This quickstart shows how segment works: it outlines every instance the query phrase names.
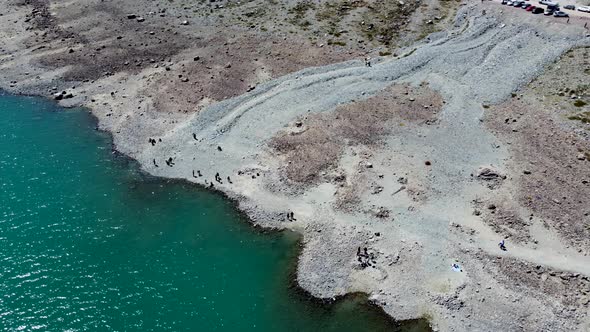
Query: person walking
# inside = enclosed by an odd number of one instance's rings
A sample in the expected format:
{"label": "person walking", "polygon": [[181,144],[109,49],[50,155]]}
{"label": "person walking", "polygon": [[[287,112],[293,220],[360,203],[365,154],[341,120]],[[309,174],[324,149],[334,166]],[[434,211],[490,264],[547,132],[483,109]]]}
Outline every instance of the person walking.
{"label": "person walking", "polygon": [[498,244],[500,249],[503,251],[506,251],[507,250],[505,245],[505,241],[503,238],[502,241]]}

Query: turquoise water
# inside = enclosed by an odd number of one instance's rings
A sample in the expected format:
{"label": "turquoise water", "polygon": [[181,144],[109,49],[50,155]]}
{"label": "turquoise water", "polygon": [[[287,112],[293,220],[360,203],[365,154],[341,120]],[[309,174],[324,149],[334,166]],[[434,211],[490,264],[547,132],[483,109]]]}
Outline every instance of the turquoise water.
{"label": "turquoise water", "polygon": [[94,130],[93,117],[81,110],[64,110],[43,99],[4,95],[0,95],[0,330],[84,331],[426,331],[425,322],[414,322],[398,326],[361,298],[355,297],[329,305],[319,305],[290,285],[297,249],[297,237],[288,232],[264,234],[247,224],[228,201],[220,196],[184,183],[163,181],[142,174],[135,163],[112,154],[109,136]]}

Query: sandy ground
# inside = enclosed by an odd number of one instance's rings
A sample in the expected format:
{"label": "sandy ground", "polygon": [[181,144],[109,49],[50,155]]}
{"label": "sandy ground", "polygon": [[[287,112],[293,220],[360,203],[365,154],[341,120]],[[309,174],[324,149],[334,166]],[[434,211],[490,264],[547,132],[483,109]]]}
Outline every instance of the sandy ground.
{"label": "sandy ground", "polygon": [[[298,284],[315,296],[329,299],[354,291],[366,292],[395,319],[427,317],[436,331],[585,331],[589,329],[590,277],[588,199],[590,192],[586,151],[590,151],[584,123],[565,118],[584,116],[585,106],[563,109],[564,117],[544,112],[550,104],[542,95],[550,90],[561,69],[545,69],[569,51],[590,45],[582,19],[567,22],[506,8],[493,2],[470,2],[460,8],[451,26],[415,44],[394,51],[396,56],[381,57],[371,52],[370,66],[365,65],[366,46],[318,45],[319,41],[302,38],[305,34],[256,31],[244,27],[221,28],[208,16],[186,17],[170,8],[147,8],[144,14],[126,3],[91,1],[78,12],[70,10],[71,3],[36,0],[5,3],[0,18],[0,85],[11,92],[58,96],[64,106],[85,105],[100,119],[100,127],[113,133],[115,148],[138,160],[145,171],[158,176],[185,179],[223,192],[237,200],[255,223],[267,227],[292,229],[304,234],[304,249],[298,264]],[[582,51],[577,51],[567,70],[583,64],[576,79],[585,85],[587,58]],[[508,251],[498,249],[500,239],[507,239]],[[560,103],[571,103],[570,86]],[[108,33],[101,22],[107,22],[117,33]],[[422,20],[410,15],[407,25]],[[588,96],[573,89],[582,102]]]}

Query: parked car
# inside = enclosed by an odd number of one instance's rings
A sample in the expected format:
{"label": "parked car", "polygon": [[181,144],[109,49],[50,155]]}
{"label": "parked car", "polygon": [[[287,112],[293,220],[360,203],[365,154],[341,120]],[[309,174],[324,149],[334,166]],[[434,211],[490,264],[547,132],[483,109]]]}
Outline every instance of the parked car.
{"label": "parked car", "polygon": [[559,6],[559,4],[555,2],[553,2],[549,0],[542,0],[538,2],[543,5],[552,5]]}
{"label": "parked car", "polygon": [[553,15],[555,17],[568,17],[570,16],[566,13],[562,11],[555,11]]}
{"label": "parked car", "polygon": [[544,9],[540,7],[537,7],[531,11],[533,12],[531,13],[535,14],[539,14],[544,13],[545,10]]}
{"label": "parked car", "polygon": [[529,6],[527,9],[526,7],[526,11],[532,12],[533,10],[537,8],[536,6],[533,5]]}
{"label": "parked car", "polygon": [[570,10],[574,10],[577,8],[573,5],[566,5],[562,8]]}
{"label": "parked car", "polygon": [[580,6],[579,8],[578,6],[578,11],[585,12],[586,12],[590,13],[590,6]]}
{"label": "parked car", "polygon": [[555,4],[550,4],[552,5],[547,5],[547,7],[545,11],[544,15],[553,15],[555,11],[556,12],[561,10],[560,9],[559,6]]}
{"label": "parked car", "polygon": [[520,7],[526,10],[528,8],[532,6],[532,5],[528,3],[525,3]]}

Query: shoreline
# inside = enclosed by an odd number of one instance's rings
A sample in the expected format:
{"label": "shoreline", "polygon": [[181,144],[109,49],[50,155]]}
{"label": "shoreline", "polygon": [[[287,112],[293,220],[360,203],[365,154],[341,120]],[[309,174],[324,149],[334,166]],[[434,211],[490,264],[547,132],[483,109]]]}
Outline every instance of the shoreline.
{"label": "shoreline", "polygon": [[300,286],[297,280],[297,268],[301,252],[303,248],[303,235],[295,231],[270,227],[258,224],[252,221],[246,212],[240,209],[238,200],[229,196],[221,190],[213,190],[202,185],[183,179],[172,179],[155,176],[143,170],[138,161],[120,152],[115,148],[112,133],[98,128],[99,120],[88,108],[79,106],[63,107],[53,100],[41,96],[33,95],[14,94],[0,89],[0,95],[7,95],[27,97],[44,100],[46,102],[52,103],[66,111],[86,112],[90,117],[92,127],[102,135],[106,135],[111,147],[111,155],[114,162],[121,163],[127,168],[135,170],[142,180],[166,185],[177,184],[218,196],[230,204],[240,223],[244,223],[254,232],[263,236],[277,234],[288,234],[297,238],[294,244],[286,273],[288,277],[285,287],[294,299],[315,307],[329,311],[341,303],[358,301],[390,324],[392,328],[401,328],[421,323],[421,319],[405,321],[396,321],[379,306],[369,300],[369,295],[361,292],[355,293],[350,293],[334,298],[317,298]]}
{"label": "shoreline", "polygon": [[[220,218],[225,219],[230,222],[228,227],[217,227],[217,232],[211,233],[213,241],[224,241],[225,234],[218,234],[219,231],[224,232],[228,231],[236,233],[238,241],[252,242],[257,247],[265,248],[265,250],[278,247],[288,250],[288,257],[278,257],[275,255],[269,255],[264,254],[259,257],[273,257],[277,260],[272,265],[281,269],[269,268],[269,270],[263,269],[257,269],[265,274],[269,275],[270,284],[267,288],[276,292],[281,292],[275,296],[282,301],[268,299],[273,303],[277,303],[281,306],[283,305],[287,308],[293,307],[294,310],[303,310],[303,312],[313,312],[315,317],[321,318],[321,322],[334,322],[332,315],[335,307],[342,304],[351,306],[343,302],[352,302],[356,308],[359,304],[353,296],[327,303],[323,303],[315,302],[304,296],[299,288],[290,288],[295,284],[291,278],[284,278],[284,276],[292,277],[288,270],[293,270],[296,263],[296,258],[298,254],[300,242],[300,238],[296,233],[288,231],[280,231],[281,233],[271,230],[258,227],[252,227],[252,224],[248,222],[247,216],[236,209],[235,202],[228,201],[227,197],[196,187],[185,181],[179,181],[169,180],[153,176],[142,171],[136,161],[124,155],[115,153],[107,148],[111,142],[108,133],[102,132],[92,133],[95,124],[96,118],[90,114],[86,113],[84,108],[67,109],[60,107],[53,102],[41,97],[28,97],[5,93],[4,91],[0,91],[0,97],[4,97],[2,99],[3,105],[8,105],[9,109],[4,109],[6,114],[9,118],[13,118],[11,113],[20,113],[22,105],[26,106],[26,116],[14,117],[14,119],[19,119],[15,122],[8,122],[8,133],[11,133],[12,126],[25,123],[30,118],[28,115],[33,114],[33,119],[46,121],[42,123],[55,123],[54,119],[67,119],[69,126],[65,127],[66,132],[72,131],[74,134],[69,136],[80,138],[86,144],[73,144],[77,149],[81,148],[88,151],[92,155],[96,154],[96,160],[88,165],[92,167],[100,164],[105,171],[101,174],[101,179],[108,179],[109,177],[113,179],[111,188],[118,188],[118,193],[109,193],[109,196],[120,194],[116,196],[130,205],[124,204],[123,211],[125,211],[125,207],[132,206],[135,200],[135,206],[142,206],[147,207],[146,211],[150,214],[154,213],[166,219],[163,220],[158,217],[153,218],[147,217],[158,224],[174,226],[172,228],[164,227],[164,229],[168,229],[172,233],[177,232],[173,229],[183,229],[181,225],[188,226],[187,229],[192,227],[187,225],[195,222],[199,223],[208,222],[221,222]],[[113,224],[117,230],[126,229],[126,226],[132,226],[134,221],[140,221],[130,216],[117,214],[117,208],[115,203],[111,206],[102,204],[96,201],[96,197],[91,195],[87,197],[94,203],[96,203],[96,208],[100,207],[105,208],[106,206],[108,212],[104,213],[95,220],[91,215],[87,217],[85,222],[76,222],[76,220],[67,218],[61,216],[63,223],[59,223],[65,227],[61,230],[52,232],[61,232],[63,240],[68,236],[64,234],[70,234],[76,237],[76,231],[69,232],[65,230],[77,229],[81,225],[87,225],[87,233],[97,233],[105,230],[103,228],[111,228]],[[213,212],[211,219],[207,218],[198,220],[191,220],[190,216],[195,213],[199,213],[207,209],[206,205],[204,210],[192,208],[193,214],[186,213],[182,214],[187,222],[179,222],[179,227],[174,227],[176,221],[181,214],[175,215],[173,210],[164,208],[164,211],[169,211],[164,213],[153,211],[158,209],[162,209],[163,205],[167,205],[167,199],[163,204],[156,204],[152,208],[143,204],[137,205],[137,203],[145,203],[149,200],[150,192],[153,194],[155,190],[157,197],[171,197],[175,200],[184,199],[183,202],[192,202],[191,195],[196,200],[204,200],[208,202],[216,203],[215,207],[223,211],[217,218]],[[12,319],[14,311],[9,311],[10,318],[6,320],[4,325],[8,327],[13,326],[41,326],[52,329],[59,325],[60,311],[58,310],[49,316],[37,317],[27,317],[28,319],[20,321],[18,318]],[[102,283],[109,279],[122,279],[113,283],[116,285],[122,285],[125,273],[126,272],[133,275],[139,271],[135,269],[131,272],[125,269],[121,270],[106,268],[103,274],[98,271],[98,275],[94,274],[94,278],[91,282],[98,288],[107,288],[108,283]],[[123,235],[126,231],[115,231],[106,237],[97,234],[94,238],[101,245],[100,249],[111,250],[117,244],[125,246],[129,239]],[[63,272],[59,274],[59,280],[68,280],[68,284],[74,284],[78,285],[76,281],[80,282],[80,288],[86,286],[83,281],[78,280],[76,276],[78,271],[84,280],[85,273],[93,268],[91,267],[85,267],[85,261],[81,261],[80,269],[75,271],[69,271],[68,276],[62,275]],[[202,277],[206,278],[204,274],[211,274],[214,276],[218,273],[214,270],[207,271],[205,269],[195,273],[190,266],[180,263],[183,260],[178,260],[171,264],[179,268],[173,271],[180,271],[192,274],[197,278]],[[149,269],[149,265],[141,265],[147,267],[147,271],[140,274],[140,278],[136,280],[141,284],[148,283],[150,290],[166,291],[170,289],[166,288],[162,289],[160,283],[155,282],[152,275],[145,274]],[[376,318],[375,325],[380,326],[384,324],[381,320],[385,321],[392,326],[391,317],[386,316],[379,308],[374,307],[370,307],[374,314],[366,314],[362,316]],[[23,269],[27,270],[26,264],[20,264],[12,261],[18,259],[19,255],[10,255],[6,257],[9,264],[7,266],[11,268],[9,275],[17,275],[16,271]],[[52,144],[50,149],[44,149],[43,144],[45,140],[38,142],[42,146],[40,150],[47,151],[54,159],[56,154],[58,159],[64,158],[66,152],[60,150],[62,146],[61,144]],[[159,244],[147,246],[157,252],[160,246],[175,246],[179,242],[170,240],[166,241],[154,240]],[[199,245],[195,246],[186,247],[180,244],[180,249],[194,249],[188,259],[189,264],[193,259],[197,259],[201,249]],[[119,317],[112,316],[111,320],[107,319],[101,322],[102,323],[112,327],[127,322]],[[105,302],[106,298],[93,298],[90,296],[85,298],[85,303],[94,303],[94,301],[114,305],[119,303],[114,299],[110,299],[111,301]],[[143,254],[130,250],[128,260],[120,261],[125,267]],[[276,323],[277,319],[268,319],[265,315],[269,311],[263,310],[260,315],[255,315],[253,321],[260,320],[264,321],[269,320]],[[105,262],[111,262],[112,256],[117,256],[119,255],[110,255],[103,252],[97,256],[98,261]],[[25,182],[19,181],[12,181],[11,185],[15,185],[18,187],[10,187],[16,190],[9,190],[9,192],[14,193],[14,197],[19,197],[18,185]],[[42,299],[37,299],[34,303],[40,308],[52,308],[51,302],[46,304]],[[23,233],[33,234],[33,232],[43,231],[43,227],[30,226]],[[32,165],[23,163],[29,156],[25,155],[20,160],[18,168],[28,169]],[[193,278],[189,278],[190,282],[188,287],[193,287],[198,285],[208,287],[208,283],[199,282],[195,279],[195,284],[192,283]],[[187,285],[180,282],[175,286],[173,280],[163,279],[164,282],[171,282],[170,287],[174,288],[179,287],[186,287]],[[60,197],[71,197],[66,184],[62,189]],[[243,299],[245,294],[240,293],[233,295],[228,299],[231,306],[233,302],[232,298],[236,299],[238,298]],[[293,319],[293,315],[285,315],[284,309],[275,311],[279,316]],[[61,288],[53,283],[50,285],[45,284],[41,286],[56,291]],[[48,221],[54,228],[56,224],[52,222],[52,214],[46,214],[44,218],[40,218]],[[174,306],[175,301],[168,301],[164,299],[162,303],[163,307]],[[139,291],[132,294],[140,297],[144,295],[146,302],[150,300],[149,294],[143,294]],[[14,240],[14,245],[18,246],[22,239],[18,236],[6,238]],[[87,248],[82,245],[78,248],[77,246],[70,246],[75,251],[84,252]],[[18,204],[12,205],[9,203],[6,207],[10,210],[15,211],[19,210]],[[53,174],[49,165],[45,165],[43,175]],[[85,177],[91,181],[96,178],[93,172],[87,173],[86,171]],[[148,239],[154,241],[153,237],[158,231],[149,233],[150,235],[141,240],[142,242]],[[223,286],[219,288],[213,287],[214,292],[228,292]],[[123,308],[119,307],[122,313],[128,313],[132,308],[127,308],[123,303]],[[92,319],[89,323],[85,316],[83,319],[75,319],[79,322],[84,322],[83,327],[86,323],[93,324]],[[17,302],[8,300],[6,309],[14,306]],[[31,217],[31,221],[26,224],[44,224]],[[54,130],[52,135],[57,136],[62,136],[62,130]],[[51,199],[40,199],[39,202],[47,202],[48,205],[53,205]],[[105,189],[105,186],[98,185],[99,189],[99,202],[102,195],[101,189]],[[64,250],[63,254],[75,256],[75,252]],[[100,223],[108,220],[108,225],[93,225],[98,221]],[[26,274],[18,274],[22,277],[12,278],[10,279],[26,279]],[[187,302],[195,304],[195,308],[201,308],[198,300],[194,302]],[[98,306],[95,312],[106,310],[105,307]],[[266,305],[265,301],[260,302],[255,300],[253,304]],[[32,252],[29,257],[31,261],[37,261]],[[64,150],[72,153],[72,148],[68,145]],[[70,186],[75,194],[79,186]],[[40,247],[46,243],[39,241],[35,246]],[[92,255],[98,252],[90,250],[85,253]],[[10,225],[14,219],[3,220]],[[229,265],[233,266],[232,260],[234,256],[230,256]],[[313,326],[313,321],[308,319],[307,324]],[[22,141],[21,136],[18,134],[13,137],[18,137],[18,141]],[[274,296],[272,292],[267,292],[265,296]],[[12,164],[11,157],[4,161]],[[201,310],[192,311],[196,313],[204,314]],[[207,230],[208,226],[195,228]],[[166,268],[172,269],[171,265],[162,265]],[[139,227],[134,230],[142,231],[144,227]],[[235,274],[236,271],[228,270],[229,274]],[[122,278],[113,278],[113,273],[121,277]],[[19,223],[16,221],[13,228],[17,228]],[[118,258],[115,257],[113,263],[115,266]],[[61,260],[54,269],[59,269]],[[16,180],[20,174],[14,172]],[[33,321],[46,324],[40,324],[34,325]],[[165,253],[177,253],[174,251],[165,251]],[[39,195],[38,187],[33,186]],[[179,240],[182,244],[182,237],[174,239]],[[241,303],[246,307],[250,304],[248,303]],[[170,219],[165,217],[171,212]],[[50,242],[47,248],[53,248]],[[256,263],[257,258],[254,256],[253,262]],[[85,209],[86,204],[82,204],[81,207]],[[123,251],[130,249],[124,246]],[[55,253],[55,257],[60,257],[58,253]],[[3,283],[4,287],[11,283]],[[58,175],[55,175],[51,178],[56,179]],[[37,147],[33,147],[31,151],[36,150]],[[53,180],[56,182],[60,182],[64,180]],[[95,187],[90,182],[89,187]],[[108,184],[110,179],[103,182]],[[50,296],[47,300],[54,300]],[[228,318],[232,315],[227,312]],[[12,325],[18,322],[21,325]],[[129,328],[138,328],[134,325]],[[342,313],[337,314],[337,316],[342,316]],[[111,198],[105,198],[106,202]],[[296,315],[294,319],[300,319]],[[249,271],[246,267],[244,272]],[[220,197],[209,197],[212,195]],[[166,222],[160,224],[161,220]],[[15,294],[21,293],[17,290]],[[254,274],[260,277],[261,274]],[[81,297],[87,294],[82,293]],[[362,305],[370,306],[367,303]],[[188,320],[189,326],[191,321],[192,320]],[[42,274],[37,271],[37,275]],[[15,283],[20,283],[20,281],[15,281]],[[275,313],[272,309],[270,313]],[[35,142],[34,138],[30,141]],[[13,163],[16,167],[17,162]],[[196,233],[199,234],[208,234],[206,233]],[[45,264],[38,263],[40,266]],[[132,234],[133,240],[136,240]],[[83,170],[81,167],[78,171]],[[132,230],[130,233],[135,234]],[[56,153],[55,147],[58,149]],[[33,163],[32,167],[36,167]],[[267,244],[271,241],[271,245]],[[42,255],[40,259],[44,259]],[[142,261],[141,257],[138,261]],[[241,274],[237,274],[238,278]],[[263,277],[265,281],[267,277]],[[199,295],[198,291],[195,295]],[[223,310],[219,313],[223,314]],[[235,265],[240,267],[240,264]],[[276,289],[279,285],[279,290]],[[360,310],[365,310],[361,307]],[[182,327],[182,324],[177,325]],[[306,327],[306,324],[301,325]],[[109,210],[111,207],[113,211]],[[239,227],[232,226],[232,224]],[[155,293],[159,295],[162,293]],[[178,323],[183,322],[179,320]],[[127,240],[121,240],[122,238]],[[247,291],[247,293],[253,294]]]}

